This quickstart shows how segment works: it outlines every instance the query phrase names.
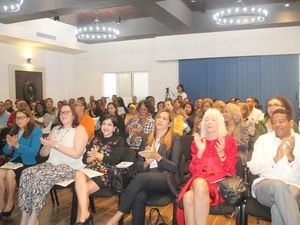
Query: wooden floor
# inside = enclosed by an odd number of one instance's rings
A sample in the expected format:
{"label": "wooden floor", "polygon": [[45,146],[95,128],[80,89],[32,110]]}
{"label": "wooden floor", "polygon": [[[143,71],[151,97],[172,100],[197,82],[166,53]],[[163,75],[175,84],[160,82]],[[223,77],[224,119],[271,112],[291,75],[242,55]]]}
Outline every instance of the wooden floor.
{"label": "wooden floor", "polygon": [[[45,207],[39,216],[39,225],[69,225],[70,214],[71,206],[71,192],[67,189],[62,190],[58,190],[58,195],[60,203],[60,206],[54,206],[51,201],[49,195]],[[109,198],[95,198],[96,212],[93,216],[94,216],[94,225],[104,225],[107,220],[116,212],[117,208],[117,197],[113,197]],[[229,219],[223,216],[215,216],[209,215],[208,225],[235,225],[235,218]],[[11,218],[0,218],[0,225],[15,225],[19,224],[21,216],[19,209],[16,207],[11,216]],[[172,224],[172,206],[171,204],[165,207],[161,207],[160,210],[164,218],[168,224]],[[249,220],[248,225],[270,225],[270,223],[263,221],[257,220],[256,218],[250,217]],[[125,216],[125,225],[131,225],[131,220],[130,215]],[[150,208],[147,208],[147,218],[149,213]]]}

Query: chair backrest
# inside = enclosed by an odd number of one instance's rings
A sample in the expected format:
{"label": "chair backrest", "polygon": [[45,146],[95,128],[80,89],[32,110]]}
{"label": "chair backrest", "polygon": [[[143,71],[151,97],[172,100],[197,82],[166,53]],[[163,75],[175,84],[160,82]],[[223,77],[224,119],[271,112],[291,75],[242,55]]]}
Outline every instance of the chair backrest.
{"label": "chair backrest", "polygon": [[242,178],[244,179],[245,177],[245,167],[242,162],[242,158],[241,160],[240,156],[237,157],[236,168],[236,175],[237,175]]}
{"label": "chair backrest", "polygon": [[194,137],[190,135],[184,135],[182,136],[181,137],[181,142],[183,147],[182,152],[185,157],[186,162],[187,161],[190,161],[192,159],[191,154],[191,144],[194,139]]}
{"label": "chair backrest", "polygon": [[137,154],[137,152],[132,149],[128,148],[125,148],[122,159],[122,161],[132,162],[136,162]]}

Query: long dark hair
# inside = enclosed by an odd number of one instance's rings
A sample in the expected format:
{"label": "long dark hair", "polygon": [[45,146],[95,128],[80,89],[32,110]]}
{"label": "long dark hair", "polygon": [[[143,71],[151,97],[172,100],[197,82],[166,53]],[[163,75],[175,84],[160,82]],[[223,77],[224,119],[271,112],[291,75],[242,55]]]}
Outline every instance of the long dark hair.
{"label": "long dark hair", "polygon": [[[24,113],[27,118],[31,118],[30,119],[24,130],[24,132],[22,136],[25,138],[29,138],[30,134],[31,135],[33,128],[34,130],[35,125],[33,121],[32,115],[31,112],[26,109],[22,108],[17,110],[16,115],[19,113]],[[20,129],[17,125],[16,122],[16,117],[15,120],[9,133],[11,134],[9,135],[17,135]]]}
{"label": "long dark hair", "polygon": [[74,106],[68,103],[64,103],[60,109],[59,110],[57,116],[56,121],[58,121],[57,123],[60,127],[61,129],[63,126],[63,124],[60,118],[61,109],[65,106],[68,106],[71,110],[72,115],[74,118],[72,123],[72,127],[74,128],[78,126],[79,124],[78,116],[77,116]]}
{"label": "long dark hair", "polygon": [[[44,103],[42,102],[38,102],[35,107],[36,116],[39,118],[44,116],[47,110],[46,111],[46,107]],[[37,109],[39,105],[40,107],[41,105],[43,112],[41,113],[39,113]]]}

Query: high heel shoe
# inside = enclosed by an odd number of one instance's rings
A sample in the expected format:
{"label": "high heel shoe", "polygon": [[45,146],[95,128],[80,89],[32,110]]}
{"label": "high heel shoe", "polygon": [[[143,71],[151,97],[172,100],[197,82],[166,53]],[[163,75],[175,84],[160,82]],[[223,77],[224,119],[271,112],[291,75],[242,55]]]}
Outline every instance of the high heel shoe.
{"label": "high heel shoe", "polygon": [[83,224],[86,225],[93,225],[94,224],[93,221],[93,217],[91,213],[88,218],[87,218]]}
{"label": "high heel shoe", "polygon": [[1,214],[2,217],[10,217],[11,214],[14,209],[14,205],[11,210],[8,212],[4,212],[4,210]]}
{"label": "high heel shoe", "polygon": [[93,225],[94,223],[93,222],[93,218],[91,213],[88,218],[83,222],[78,222],[74,225]]}

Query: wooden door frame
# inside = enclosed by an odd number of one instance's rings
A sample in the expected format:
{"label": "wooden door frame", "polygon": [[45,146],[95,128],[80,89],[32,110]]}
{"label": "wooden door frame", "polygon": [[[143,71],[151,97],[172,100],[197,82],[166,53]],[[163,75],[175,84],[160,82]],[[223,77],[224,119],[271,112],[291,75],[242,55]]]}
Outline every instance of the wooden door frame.
{"label": "wooden door frame", "polygon": [[31,67],[33,68],[23,65],[25,66],[15,65],[8,65],[8,69],[9,91],[9,99],[13,100],[13,102],[16,98],[16,87],[15,76],[15,72],[16,70],[32,72],[38,72],[42,73],[42,94],[43,96],[47,96],[46,89],[45,68],[41,67]]}

